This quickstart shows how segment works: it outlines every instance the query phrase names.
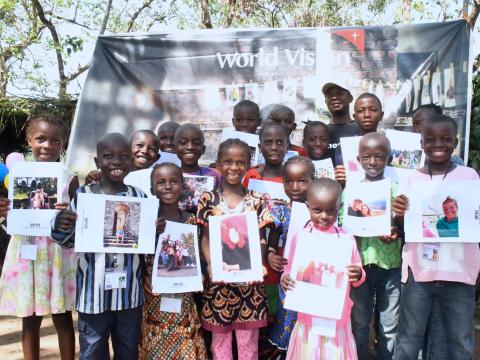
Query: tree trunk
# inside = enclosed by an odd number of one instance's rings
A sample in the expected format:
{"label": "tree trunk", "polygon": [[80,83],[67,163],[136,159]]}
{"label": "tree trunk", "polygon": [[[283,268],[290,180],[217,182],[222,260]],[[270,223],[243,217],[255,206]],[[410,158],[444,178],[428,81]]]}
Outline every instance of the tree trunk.
{"label": "tree trunk", "polygon": [[212,26],[209,9],[208,6],[208,0],[201,0],[200,3],[200,21],[202,26],[207,29],[212,29],[213,27]]}
{"label": "tree trunk", "polygon": [[410,0],[403,0],[402,22],[403,24],[407,24],[411,23],[411,16],[410,12],[411,8],[411,4]]}

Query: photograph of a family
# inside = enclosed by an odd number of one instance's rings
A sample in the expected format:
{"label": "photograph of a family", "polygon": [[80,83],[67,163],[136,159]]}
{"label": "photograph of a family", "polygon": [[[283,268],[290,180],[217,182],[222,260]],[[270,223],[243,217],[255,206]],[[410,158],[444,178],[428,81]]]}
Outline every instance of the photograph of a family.
{"label": "photograph of a family", "polygon": [[140,212],[141,210],[140,203],[136,202],[123,202],[106,200],[105,204],[104,225],[104,230],[103,245],[105,248],[109,247],[138,248],[138,242],[140,219]]}
{"label": "photograph of a family", "polygon": [[57,201],[57,178],[53,177],[14,177],[13,204],[13,209],[54,209],[54,205]]}
{"label": "photograph of a family", "polygon": [[357,198],[352,201],[349,205],[347,214],[350,216],[359,217],[368,217],[384,215],[386,211],[386,203],[385,199],[381,199],[376,201],[372,201],[370,200],[367,202]]}
{"label": "photograph of a family", "polygon": [[206,176],[184,175],[184,184],[183,191],[181,199],[179,203],[179,208],[189,212],[196,213],[198,201],[199,198],[204,191],[212,190],[214,183],[214,178],[210,176]]}
{"label": "photograph of a family", "polygon": [[160,247],[157,270],[157,276],[182,277],[197,275],[197,265],[195,247],[195,238],[193,232],[184,232],[176,234],[162,234],[159,239]]}

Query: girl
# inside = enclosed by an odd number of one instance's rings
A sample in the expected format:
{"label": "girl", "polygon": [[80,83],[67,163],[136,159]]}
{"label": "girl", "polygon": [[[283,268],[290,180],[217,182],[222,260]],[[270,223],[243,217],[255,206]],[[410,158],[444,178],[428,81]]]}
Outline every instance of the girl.
{"label": "girl", "polygon": [[[154,255],[147,255],[145,259],[146,267],[146,274],[144,281],[145,302],[143,306],[143,317],[141,327],[141,340],[139,346],[139,359],[203,359],[207,358],[205,345],[200,332],[200,322],[196,306],[191,293],[176,294],[168,296],[182,299],[181,313],[173,313],[160,311],[160,304],[163,295],[153,294],[151,285],[154,260]],[[183,187],[183,176],[180,168],[172,163],[164,163],[155,167],[151,175],[152,193],[160,200],[159,221],[163,223],[162,229],[166,220],[189,224],[195,224],[195,216],[179,209],[178,202],[181,196]]]}
{"label": "girl", "polygon": [[308,158],[314,161],[317,160],[322,160],[326,159],[330,157],[329,151],[330,134],[327,125],[322,122],[318,121],[308,121],[304,128],[303,133],[303,146],[307,153]]}
{"label": "girl", "polygon": [[[201,317],[203,328],[212,332],[212,343],[211,348],[213,359],[232,359],[232,332],[235,331],[236,336],[239,360],[258,359],[258,329],[267,325],[267,309],[263,284],[238,284],[234,283],[222,284],[208,281],[205,286]],[[210,216],[229,214],[238,214],[249,211],[255,211],[259,216],[259,230],[272,220],[267,209],[262,212],[262,200],[260,195],[246,190],[242,185],[241,180],[245,175],[250,163],[250,149],[246,143],[237,139],[230,139],[223,142],[220,146],[216,165],[222,176],[222,182],[219,188],[210,192],[206,192],[201,195],[198,205],[197,220],[202,227],[201,247],[203,255],[207,264],[207,272],[211,278],[211,268],[208,223]],[[261,243],[266,245],[265,237],[261,236]]]}
{"label": "girl", "polygon": [[248,189],[248,183],[250,178],[263,180],[282,183],[283,179],[282,174],[283,160],[288,148],[288,132],[286,128],[279,123],[271,122],[267,122],[260,130],[259,134],[260,146],[260,150],[265,160],[265,163],[248,170],[243,181],[243,186]]}
{"label": "girl", "polygon": [[[394,359],[411,359],[417,357],[434,301],[438,301],[440,316],[444,323],[446,334],[447,353],[449,359],[474,358],[474,334],[475,284],[480,268],[480,252],[478,244],[466,243],[434,243],[410,242],[405,244],[402,255],[402,290],[398,328],[394,351]],[[479,180],[478,174],[471,168],[455,165],[452,160],[452,154],[458,143],[456,122],[450,117],[442,115],[433,115],[423,120],[421,135],[421,144],[426,156],[425,165],[413,173],[409,180],[453,181],[460,180]],[[394,202],[392,208],[401,220],[408,206],[408,198],[404,195],[399,195]],[[434,250],[435,256],[428,255],[427,247]]]}
{"label": "girl", "polygon": [[[49,237],[31,237],[14,235],[9,243],[0,283],[0,314],[22,317],[22,346],[25,359],[39,359],[40,331],[41,323],[44,315],[52,315],[53,322],[57,332],[61,359],[74,359],[75,351],[75,339],[71,311],[74,307],[75,297],[75,281],[76,259],[74,249],[66,249],[57,244]],[[67,140],[68,130],[64,122],[50,114],[41,114],[30,119],[27,124],[26,131],[27,142],[31,148],[34,161],[51,162],[59,161],[61,153]],[[70,177],[67,182],[69,188],[64,189],[63,198],[64,202],[55,204],[55,209],[62,210],[68,206],[68,196],[73,197],[79,181]],[[36,260],[21,259],[20,253],[22,246],[28,244],[37,244]],[[9,199],[0,199],[0,216],[6,216],[9,208]]]}
{"label": "girl", "polygon": [[[312,162],[309,159],[299,156],[288,159],[284,166],[283,173],[283,180],[285,192],[291,201],[289,204],[282,204],[274,207],[270,210],[274,222],[275,228],[270,231],[269,238],[268,256],[267,257],[269,267],[277,273],[281,273],[284,269],[286,261],[283,257],[284,246],[286,242],[290,220],[291,204],[292,201],[305,202],[306,198],[307,185],[314,179],[315,170]],[[269,342],[277,348],[277,353],[281,353],[283,358],[288,347],[291,332],[296,320],[296,312],[288,310],[283,308],[285,297],[285,293],[279,285],[278,280],[275,284],[278,288],[278,292],[277,311],[275,317],[274,323],[269,336]],[[275,358],[276,354],[271,357]]]}
{"label": "girl", "polygon": [[[310,334],[314,317],[300,312],[291,336],[286,359],[357,359],[356,349],[350,325],[350,312],[353,304],[349,297],[349,287],[347,292],[341,319],[336,321],[336,332],[335,337],[329,337],[318,335]],[[335,234],[339,237],[345,233],[342,229],[334,225],[337,220],[342,189],[336,181],[326,178],[312,180],[308,187],[306,198],[310,214],[310,220],[305,226],[304,230],[316,233]],[[360,258],[353,235],[350,239],[353,249],[351,263],[346,269],[346,273],[349,279],[349,283],[355,287],[361,285],[365,280],[365,274],[362,267]],[[291,245],[288,262],[281,280],[282,287],[285,291],[294,289],[295,280],[290,277],[291,266],[295,250],[297,238],[293,238]]]}

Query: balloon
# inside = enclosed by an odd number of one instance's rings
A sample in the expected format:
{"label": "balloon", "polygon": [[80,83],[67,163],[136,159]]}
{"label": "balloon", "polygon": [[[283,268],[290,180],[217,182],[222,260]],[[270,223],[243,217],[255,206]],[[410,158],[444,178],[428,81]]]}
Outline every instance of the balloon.
{"label": "balloon", "polygon": [[25,161],[23,154],[16,152],[12,152],[14,153],[10,153],[6,158],[5,165],[6,163],[7,168],[11,170],[13,165],[17,162],[20,161]]}
{"label": "balloon", "polygon": [[5,177],[8,173],[9,172],[8,168],[4,165],[6,164],[0,163],[0,181],[3,181]]}
{"label": "balloon", "polygon": [[4,185],[6,189],[8,189],[9,181],[9,174],[7,174],[4,179]]}

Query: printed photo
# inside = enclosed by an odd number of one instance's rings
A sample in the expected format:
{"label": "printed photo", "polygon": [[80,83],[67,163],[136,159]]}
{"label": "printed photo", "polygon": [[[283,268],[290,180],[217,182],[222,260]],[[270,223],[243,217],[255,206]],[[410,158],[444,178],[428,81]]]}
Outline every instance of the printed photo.
{"label": "printed photo", "polygon": [[54,177],[14,177],[13,198],[13,209],[54,209],[54,205],[57,201],[57,187],[58,179]]}
{"label": "printed photo", "polygon": [[317,262],[313,260],[305,267],[301,266],[298,267],[296,276],[295,280],[305,282],[314,285],[322,286],[332,288],[338,288],[342,287],[345,274],[344,268],[338,269],[336,270],[334,265],[330,265],[327,263]]}
{"label": "printed photo", "polygon": [[157,276],[180,277],[196,276],[198,272],[197,267],[197,259],[195,243],[196,239],[193,232],[183,232],[177,233],[173,232],[164,235],[160,235],[159,239],[160,245],[160,250],[157,268]]}
{"label": "printed photo", "polygon": [[214,181],[213,177],[207,176],[200,176],[184,175],[184,187],[181,199],[179,205],[180,209],[196,214],[197,207],[199,198],[204,191],[212,190]]}
{"label": "printed photo", "polygon": [[400,168],[409,169],[417,169],[421,167],[422,150],[396,150],[392,149],[392,161],[391,166]]}
{"label": "printed photo", "polygon": [[104,230],[103,245],[105,248],[109,247],[138,248],[141,206],[139,202],[126,202],[106,200],[105,203],[104,226]]}
{"label": "printed photo", "polygon": [[335,179],[334,170],[333,164],[331,159],[330,158],[328,159],[312,161],[315,167],[315,178],[326,178]]}
{"label": "printed photo", "polygon": [[424,202],[422,214],[422,225],[423,237],[428,238],[459,237],[458,213],[459,209],[457,201],[453,196],[441,196],[437,195]]}
{"label": "printed photo", "polygon": [[231,272],[243,270],[251,270],[251,264],[249,242],[247,224],[245,216],[241,215],[237,216],[233,216],[223,219],[220,224],[221,228],[222,258],[223,270],[227,272]]}
{"label": "printed photo", "polygon": [[375,201],[370,200],[366,201],[359,198],[357,198],[349,203],[348,210],[348,215],[356,217],[369,217],[385,215],[386,211],[386,200],[384,199],[375,200]]}
{"label": "printed photo", "polygon": [[259,93],[258,84],[256,83],[247,83],[249,84],[245,84],[245,99],[248,100],[258,103],[259,101]]}
{"label": "printed photo", "polygon": [[229,86],[225,88],[226,94],[226,104],[228,107],[232,107],[236,105],[240,100],[240,94],[239,87],[237,86]]}
{"label": "printed photo", "polygon": [[411,132],[387,129],[386,134],[387,138],[390,140],[392,152],[392,161],[390,166],[401,169],[413,170],[420,168],[424,165],[425,157],[420,144],[421,137],[420,134]]}

